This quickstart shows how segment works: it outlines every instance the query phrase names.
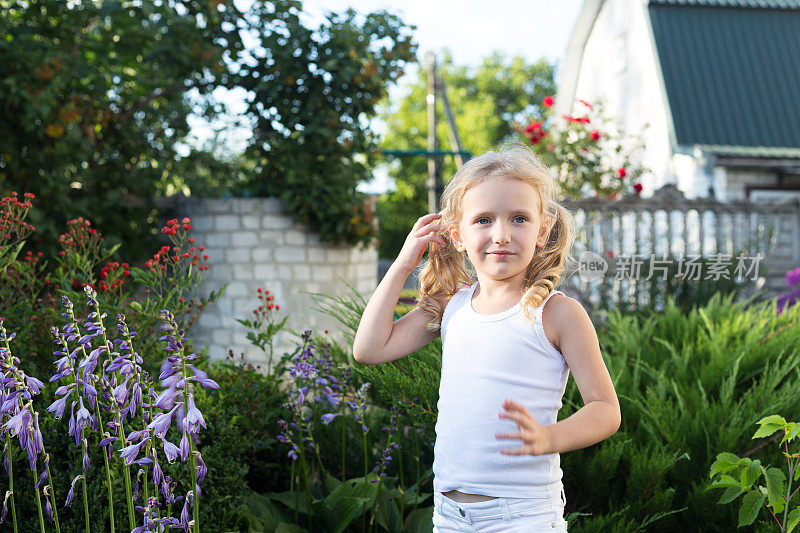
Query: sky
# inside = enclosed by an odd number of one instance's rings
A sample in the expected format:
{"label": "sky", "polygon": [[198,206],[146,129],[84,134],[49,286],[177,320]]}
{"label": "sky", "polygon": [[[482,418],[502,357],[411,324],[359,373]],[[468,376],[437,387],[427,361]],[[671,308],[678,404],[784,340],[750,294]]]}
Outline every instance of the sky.
{"label": "sky", "polygon": [[[303,0],[303,10],[308,26],[315,27],[322,23],[326,12],[341,12],[350,7],[361,13],[385,10],[396,14],[408,24],[416,26],[414,37],[418,45],[418,58],[424,58],[426,53],[432,49],[440,58],[445,47],[452,54],[455,64],[476,66],[494,50],[509,56],[521,55],[529,62],[534,62],[543,57],[563,64],[569,38],[584,0],[460,0],[405,0],[401,3],[382,0]],[[224,127],[223,139],[228,149],[235,152],[243,149],[247,142],[248,130],[247,125],[236,125],[236,118],[230,117],[212,126],[216,128]],[[410,64],[403,79],[389,91],[390,106],[396,104],[416,78],[419,66]],[[200,144],[212,134],[209,125],[197,117],[190,117],[191,134],[197,137]],[[215,96],[225,101],[234,114],[244,109],[242,93],[215,92]],[[390,186],[384,172],[378,171],[372,183],[363,185],[360,190],[373,193],[381,192]],[[243,9],[251,0],[235,0],[238,8]],[[383,125],[375,123],[373,128],[380,133]]]}

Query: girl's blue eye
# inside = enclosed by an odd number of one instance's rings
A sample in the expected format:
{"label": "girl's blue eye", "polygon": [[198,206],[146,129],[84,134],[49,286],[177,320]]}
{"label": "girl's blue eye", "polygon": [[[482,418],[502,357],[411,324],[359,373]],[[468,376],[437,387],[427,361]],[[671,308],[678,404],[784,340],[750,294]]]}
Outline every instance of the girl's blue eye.
{"label": "girl's blue eye", "polygon": [[489,219],[485,217],[482,217],[478,219],[475,222],[480,224],[482,220],[483,221],[489,221]]}
{"label": "girl's blue eye", "polygon": [[520,220],[523,222],[527,221],[527,218],[523,216],[516,216],[518,217],[514,217],[514,220],[522,219]]}

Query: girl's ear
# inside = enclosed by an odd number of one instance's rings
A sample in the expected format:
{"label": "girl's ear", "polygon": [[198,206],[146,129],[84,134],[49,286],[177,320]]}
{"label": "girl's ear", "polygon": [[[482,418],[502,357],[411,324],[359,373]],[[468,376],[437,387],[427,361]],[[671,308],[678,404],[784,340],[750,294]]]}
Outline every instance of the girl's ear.
{"label": "girl's ear", "polygon": [[449,229],[450,234],[453,244],[457,251],[461,252],[465,251],[465,248],[462,241],[461,241],[457,226],[453,225]]}
{"label": "girl's ear", "polygon": [[544,220],[540,227],[539,234],[537,238],[536,245],[538,247],[542,247],[546,244],[549,231],[552,226],[552,219],[548,215]]}

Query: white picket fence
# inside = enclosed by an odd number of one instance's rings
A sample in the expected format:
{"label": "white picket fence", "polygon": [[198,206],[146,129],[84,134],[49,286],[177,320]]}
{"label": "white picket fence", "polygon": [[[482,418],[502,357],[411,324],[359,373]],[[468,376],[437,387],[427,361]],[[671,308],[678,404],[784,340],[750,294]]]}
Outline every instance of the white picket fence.
{"label": "white picket fence", "polygon": [[[785,289],[784,272],[800,266],[800,202],[796,200],[780,203],[750,202],[745,201],[721,202],[710,198],[688,199],[673,185],[666,185],[647,198],[632,195],[615,200],[589,198],[564,203],[573,213],[578,231],[575,250],[578,257],[584,252],[593,252],[609,266],[605,275],[595,280],[587,280],[592,277],[584,267],[570,275],[566,285],[579,294],[588,304],[596,304],[603,297],[635,304],[647,304],[652,284],[657,277],[636,276],[632,265],[640,261],[647,273],[650,263],[664,267],[671,262],[674,269],[693,276],[698,270],[687,272],[690,258],[698,258],[708,270],[711,263],[732,262],[726,276],[741,279],[753,290],[764,290],[764,297],[774,296]],[[699,273],[700,282],[726,275],[719,265],[716,272]],[[736,264],[743,268],[736,273]],[[658,271],[665,277],[667,271]]]}

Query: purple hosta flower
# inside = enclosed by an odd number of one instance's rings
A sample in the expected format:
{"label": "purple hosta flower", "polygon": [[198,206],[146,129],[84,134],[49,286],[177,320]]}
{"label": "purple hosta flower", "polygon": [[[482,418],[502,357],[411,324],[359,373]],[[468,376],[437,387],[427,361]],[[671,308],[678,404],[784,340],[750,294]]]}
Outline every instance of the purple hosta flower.
{"label": "purple hosta flower", "polygon": [[151,454],[153,462],[153,480],[156,485],[160,485],[164,480],[164,476],[158,460],[155,448],[151,448]]}
{"label": "purple hosta flower", "polygon": [[189,531],[191,526],[189,516],[189,505],[193,498],[193,491],[188,491],[186,497],[184,501],[184,505],[180,514],[180,527],[185,531]]}
{"label": "purple hosta flower", "polygon": [[172,417],[178,406],[174,406],[170,411],[161,414],[157,416],[148,424],[147,428],[152,431],[154,435],[164,437],[171,424]]}
{"label": "purple hosta flower", "polygon": [[326,413],[328,414],[324,414],[320,417],[323,423],[323,424],[328,425],[335,418],[341,414],[342,413]]}
{"label": "purple hosta flower", "polygon": [[201,455],[200,451],[195,451],[193,452],[198,463],[198,472],[196,482],[198,486],[202,483],[207,473],[207,469]]}
{"label": "purple hosta flower", "polygon": [[[163,448],[165,455],[167,459],[170,464],[176,459],[181,452],[180,448],[173,443],[162,437]],[[188,449],[188,440],[187,442],[187,451]]]}
{"label": "purple hosta flower", "polygon": [[52,495],[51,494],[50,485],[46,485],[43,490],[43,494],[45,499],[45,512],[48,519],[51,524],[54,522],[54,517],[53,508],[51,502]]}
{"label": "purple hosta flower", "polygon": [[43,442],[38,422],[38,413],[32,409],[32,397],[40,392],[43,385],[41,381],[25,374],[19,367],[19,359],[11,354],[10,343],[14,338],[15,334],[8,335],[4,326],[4,321],[0,318],[0,341],[5,345],[0,347],[0,369],[3,373],[1,379],[3,388],[2,401],[0,405],[0,416],[9,416],[8,420],[3,424],[0,436],[7,433],[18,438],[21,446],[27,453],[30,470],[35,470],[38,455],[44,451]]}
{"label": "purple hosta flower", "polygon": [[295,433],[290,428],[290,424],[283,420],[279,420],[277,424],[281,427],[281,431],[276,438],[279,442],[286,444],[291,444],[291,448],[287,455],[290,458],[294,461],[296,461],[298,456],[297,455],[298,448],[293,439]]}
{"label": "purple hosta flower", "polygon": [[175,518],[158,518],[157,508],[161,507],[157,497],[151,496],[148,500],[146,507],[136,506],[136,510],[143,513],[143,520],[142,525],[133,529],[131,533],[141,533],[147,531],[164,531],[166,526],[180,523]]}
{"label": "purple hosta flower", "polygon": [[147,438],[143,438],[139,443],[128,445],[130,446],[125,447],[120,450],[120,455],[124,460],[126,465],[129,465],[134,462],[142,447],[144,445],[150,440],[149,435]]}
{"label": "purple hosta flower", "polygon": [[[83,398],[79,398],[78,402],[79,404],[79,408],[78,412],[75,416],[75,420],[73,425],[71,414],[69,435],[75,436],[76,445],[80,444],[82,436],[82,431],[85,426],[94,427],[93,418],[87,409],[83,406]],[[74,408],[74,401],[73,406]]]}
{"label": "purple hosta flower", "polygon": [[[399,444],[393,442],[397,431],[397,425],[398,413],[396,409],[392,408],[389,427],[381,427],[382,431],[387,434],[387,445],[382,451],[378,461],[372,471],[379,473],[379,477],[385,477],[385,471],[391,462],[392,458],[391,454],[393,450],[399,449]],[[377,479],[371,481],[373,482],[377,481]]]}
{"label": "purple hosta flower", "polygon": [[363,433],[367,433],[369,429],[364,423],[364,413],[366,409],[366,394],[371,385],[369,382],[365,382],[357,391],[357,402],[348,401],[347,403],[350,408],[354,410],[354,419],[357,423],[361,423]]}
{"label": "purple hosta flower", "polygon": [[179,452],[182,461],[184,462],[188,459],[190,450],[189,445],[189,440],[187,434],[187,429],[183,427],[182,432],[182,437],[180,441]]}
{"label": "purple hosta flower", "polygon": [[206,429],[206,425],[201,412],[196,407],[193,399],[194,395],[190,393],[188,396],[188,411],[185,419],[188,426],[189,433],[197,433],[199,430],[199,425]]}
{"label": "purple hosta flower", "polygon": [[64,507],[70,507],[74,498],[74,490],[76,482],[83,478],[83,475],[79,474],[73,479],[71,483],[71,487],[67,495]]}
{"label": "purple hosta flower", "polygon": [[8,510],[7,503],[9,498],[12,494],[11,491],[6,491],[4,499],[2,508],[2,512],[0,512],[0,524],[4,523],[6,519]]}
{"label": "purple hosta flower", "polygon": [[64,394],[61,398],[54,401],[47,409],[50,412],[54,413],[55,418],[59,420],[62,418],[67,402],[71,395],[72,391],[71,388],[75,385],[74,383],[66,386],[61,386],[56,392],[56,396],[60,395],[59,393]]}

